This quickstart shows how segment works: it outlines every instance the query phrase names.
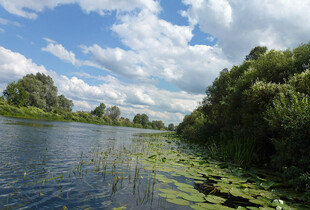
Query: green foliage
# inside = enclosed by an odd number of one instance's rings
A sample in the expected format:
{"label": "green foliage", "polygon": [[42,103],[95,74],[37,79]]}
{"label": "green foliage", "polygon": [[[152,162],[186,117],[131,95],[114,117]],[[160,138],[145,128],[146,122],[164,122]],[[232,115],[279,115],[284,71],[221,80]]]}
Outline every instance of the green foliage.
{"label": "green foliage", "polygon": [[13,82],[12,84],[11,82],[3,92],[3,94],[5,98],[8,103],[14,105],[18,107],[24,106],[28,104],[28,94],[25,90],[24,87],[22,87],[20,83],[17,83]]}
{"label": "green foliage", "polygon": [[141,117],[141,123],[143,127],[147,127],[147,126],[149,123],[149,118],[146,114],[142,114]]}
{"label": "green foliage", "polygon": [[60,109],[65,110],[63,111],[71,112],[72,110],[72,108],[74,105],[72,101],[72,100],[67,99],[64,95],[61,95],[57,97],[57,108]]}
{"label": "green foliage", "polygon": [[3,93],[8,103],[19,107],[24,106],[32,106],[37,107],[46,111],[51,111],[54,109],[63,109],[71,112],[73,105],[71,100],[66,99],[64,95],[57,96],[57,88],[54,83],[51,77],[40,73],[35,74],[37,75],[29,74],[25,76],[16,83],[14,82],[9,84]]}
{"label": "green foliage", "polygon": [[29,74],[16,82],[10,83],[3,92],[3,96],[0,99],[0,115],[19,117],[35,119],[62,120],[109,125],[133,127],[153,129],[166,129],[164,123],[161,121],[157,121],[149,122],[149,117],[145,114],[137,114],[134,119],[134,124],[127,118],[120,118],[121,113],[119,107],[115,106],[110,107],[105,110],[106,106],[103,102],[91,112],[79,111],[72,113],[73,104],[72,100],[67,99],[64,95],[57,96],[57,89],[51,77],[40,73],[35,74],[37,75]]}
{"label": "green foliage", "polygon": [[[141,127],[142,126],[142,128],[152,128],[152,126],[149,120],[149,117],[145,114],[136,114],[133,119],[133,124],[134,122],[137,126]],[[140,124],[141,126],[139,126]]]}
{"label": "green foliage", "polygon": [[156,121],[152,121],[151,124],[151,128],[153,129],[162,130],[166,130],[166,128],[164,124],[161,120],[157,121],[159,120],[154,120]]}
{"label": "green foliage", "polygon": [[310,171],[310,131],[309,127],[310,123],[310,101],[309,96],[298,92],[290,91],[291,92],[281,93],[273,102],[273,106],[268,109],[265,114],[266,119],[271,127],[277,134],[277,138],[273,139],[277,155],[273,157],[273,162],[278,168],[296,166],[305,171]]}
{"label": "green foliage", "polygon": [[203,114],[200,110],[195,110],[192,114],[188,115],[185,116],[183,122],[179,124],[178,128],[177,129],[177,133],[186,137],[187,140],[192,141],[201,142],[203,139],[203,132],[205,120],[205,118]]}
{"label": "green foliage", "polygon": [[136,114],[133,119],[133,123],[137,124],[141,124],[141,115],[140,114]]}
{"label": "green foliage", "polygon": [[245,60],[256,60],[262,55],[267,52],[268,48],[267,50],[267,47],[263,46],[258,46],[254,48],[250,51],[249,55],[246,56]]}
{"label": "green foliage", "polygon": [[113,121],[115,121],[119,119],[121,113],[119,107],[115,106],[113,106],[106,109],[106,116],[108,117]]}
{"label": "green foliage", "polygon": [[168,125],[168,130],[170,131],[174,131],[175,129],[175,127],[173,123],[172,123]]}
{"label": "green foliage", "polygon": [[98,117],[102,117],[104,113],[106,107],[104,103],[99,103],[101,104],[92,111],[90,112],[93,114]]}
{"label": "green foliage", "polygon": [[[232,66],[231,70],[225,69],[221,71],[219,77],[215,79],[212,85],[207,88],[206,96],[203,100],[202,106],[195,110],[189,115],[185,116],[183,122],[178,125],[177,133],[182,135],[185,139],[195,142],[201,142],[207,145],[212,153],[247,167],[253,163],[261,165],[271,164],[279,170],[295,166],[301,170],[296,174],[296,178],[310,171],[310,145],[310,107],[309,103],[310,91],[310,72],[309,68],[310,50],[310,42],[299,46],[293,50],[278,51],[274,50],[269,51],[264,47],[255,47],[240,66]],[[309,180],[303,176],[302,180]],[[300,181],[301,184],[307,181]]]}

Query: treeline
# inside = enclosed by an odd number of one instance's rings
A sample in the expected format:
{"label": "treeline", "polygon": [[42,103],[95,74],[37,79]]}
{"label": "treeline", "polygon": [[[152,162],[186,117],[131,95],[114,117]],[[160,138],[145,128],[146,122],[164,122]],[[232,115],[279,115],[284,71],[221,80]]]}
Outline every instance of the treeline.
{"label": "treeline", "polygon": [[206,153],[226,161],[231,161],[247,167],[254,164],[278,170],[289,184],[297,188],[310,190],[310,65],[310,43],[302,44],[295,49],[282,51],[269,50],[265,47],[256,46],[239,66],[233,66],[230,70],[226,69],[222,70],[219,77],[215,79],[212,85],[207,88],[206,95],[201,105],[189,115],[185,116],[183,122],[178,125],[177,132],[190,141],[205,144],[207,149]]}
{"label": "treeline", "polygon": [[3,95],[0,99],[0,115],[40,119],[58,120],[82,122],[109,125],[132,127],[145,128],[163,130],[167,129],[162,121],[155,121],[149,122],[149,118],[146,114],[142,114],[143,118],[143,121],[136,121],[132,122],[127,118],[120,117],[121,113],[119,107],[113,106],[106,108],[105,104],[101,103],[93,110],[89,112],[81,111],[72,112],[73,104],[72,100],[67,99],[64,95],[58,95],[58,91],[51,77],[41,73],[37,73],[36,75],[32,74],[28,74],[16,82],[13,82],[7,85],[6,89],[3,91]]}

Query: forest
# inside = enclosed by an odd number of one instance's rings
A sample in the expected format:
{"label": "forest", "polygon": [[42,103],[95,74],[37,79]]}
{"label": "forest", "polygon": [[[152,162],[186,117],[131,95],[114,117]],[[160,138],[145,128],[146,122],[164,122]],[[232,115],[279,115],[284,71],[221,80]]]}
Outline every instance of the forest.
{"label": "forest", "polygon": [[265,47],[259,46],[253,48],[240,65],[236,65],[230,69],[223,69],[220,74],[206,90],[206,94],[200,106],[184,118],[177,128],[177,133],[190,142],[195,142],[206,146],[206,153],[217,159],[238,164],[245,168],[254,166],[279,172],[286,184],[298,190],[310,190],[310,86],[310,43],[300,45],[292,50],[269,50]]}
{"label": "forest", "polygon": [[[167,128],[161,120],[150,121],[148,116],[145,114],[136,114],[132,122],[129,118],[121,117],[121,110],[116,106],[106,107],[105,103],[100,103],[94,110],[88,111],[80,111],[72,112],[73,104],[72,100],[70,100],[63,95],[58,95],[58,90],[54,83],[52,78],[42,73],[37,73],[36,75],[32,74],[28,74],[16,82],[15,81],[7,85],[6,89],[3,91],[3,95],[0,99],[0,115],[26,118],[37,119],[57,120],[64,121],[70,121],[90,123],[109,125],[141,128],[163,130],[167,130]],[[175,130],[173,124],[172,124],[167,127],[171,130]]]}

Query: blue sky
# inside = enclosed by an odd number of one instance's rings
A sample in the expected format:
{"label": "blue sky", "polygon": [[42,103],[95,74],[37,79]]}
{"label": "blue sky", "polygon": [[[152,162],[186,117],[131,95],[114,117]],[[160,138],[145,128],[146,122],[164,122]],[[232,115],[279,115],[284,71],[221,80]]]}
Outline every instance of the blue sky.
{"label": "blue sky", "polygon": [[136,113],[145,113],[153,120],[162,120],[166,123],[179,123],[183,117],[197,107],[204,96],[204,92],[223,68],[229,68],[234,64],[239,64],[250,50],[257,45],[264,45],[271,49],[288,49],[309,41],[310,26],[303,24],[309,20],[310,2],[300,0],[286,1],[277,0],[270,2],[257,0],[249,1],[217,0],[94,0],[0,0],[0,92],[4,89],[8,83],[18,79],[29,73],[43,72],[52,76],[60,94],[64,94],[74,102],[76,110],[90,110],[102,102],[109,106],[116,105],[120,107],[123,116],[132,119]]}

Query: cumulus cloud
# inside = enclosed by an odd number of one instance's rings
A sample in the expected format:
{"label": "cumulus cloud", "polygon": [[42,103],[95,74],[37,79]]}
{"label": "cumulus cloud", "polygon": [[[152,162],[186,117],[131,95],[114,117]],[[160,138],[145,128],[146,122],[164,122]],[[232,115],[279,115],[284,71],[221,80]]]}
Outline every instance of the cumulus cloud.
{"label": "cumulus cloud", "polygon": [[44,66],[40,66],[32,62],[32,60],[27,58],[21,54],[16,52],[14,52],[1,46],[0,47],[0,72],[1,76],[0,79],[0,83],[7,83],[19,79],[27,74],[33,73],[34,74],[38,72],[44,73],[48,73]]}
{"label": "cumulus cloud", "polygon": [[82,10],[88,13],[93,12],[97,12],[103,15],[107,12],[113,10],[117,10],[115,11],[121,12],[128,11],[126,12],[132,11],[138,8],[146,8],[151,11],[155,13],[160,12],[160,7],[158,1],[148,0],[117,0],[119,1],[111,0],[59,0],[26,0],[28,1],[20,0],[0,0],[0,5],[9,12],[15,15],[31,19],[37,19],[38,13],[43,11],[46,9],[52,9],[60,5],[72,4],[76,3],[80,6]]}
{"label": "cumulus cloud", "polygon": [[[137,113],[145,113],[149,116],[151,120],[163,120],[166,124],[171,122],[177,124],[182,120],[184,115],[189,113],[198,106],[198,102],[202,99],[203,95],[193,95],[182,91],[176,92],[172,92],[160,89],[151,83],[147,84],[127,84],[110,75],[95,77],[86,73],[77,73],[76,76],[70,77],[64,75],[60,75],[51,70],[48,70],[43,66],[36,65],[32,60],[27,58],[23,55],[0,46],[0,74],[4,75],[0,77],[0,88],[2,91],[9,82],[16,81],[27,74],[40,72],[51,76],[58,88],[59,94],[63,94],[67,97],[73,100],[75,105],[74,110],[85,110],[89,111],[102,102],[109,106],[114,105],[119,106],[124,117],[128,117],[132,120],[133,116]],[[92,78],[100,81],[100,85],[90,85],[83,80],[83,78]]]}
{"label": "cumulus cloud", "polygon": [[265,45],[270,48],[278,48],[282,49],[295,47],[302,42],[307,42],[309,38],[310,26],[304,23],[308,21],[310,17],[309,8],[310,10],[310,1],[294,0],[284,1],[280,0],[270,1],[262,1],[258,0],[248,1],[218,0],[183,0],[183,2],[191,7],[181,14],[187,16],[192,25],[199,24],[200,29],[204,32],[211,34],[218,38],[218,46],[223,49],[224,54],[230,58],[233,62],[240,62],[249,51],[252,48],[258,45]]}
{"label": "cumulus cloud", "polygon": [[219,47],[215,46],[214,47],[201,45],[190,46],[188,43],[193,37],[192,31],[194,27],[188,26],[182,26],[174,25],[164,20],[158,18],[158,16],[147,10],[143,10],[137,13],[119,16],[119,22],[113,25],[112,30],[117,33],[123,43],[128,46],[131,50],[125,50],[118,48],[109,49],[104,49],[97,45],[89,46],[82,46],[84,53],[89,53],[92,57],[92,62],[104,69],[111,71],[117,75],[132,79],[152,77],[163,79],[174,84],[177,88],[193,93],[203,93],[206,87],[217,75],[220,70],[231,65]]}
{"label": "cumulus cloud", "polygon": [[46,38],[45,39],[48,43],[48,45],[40,50],[47,52],[48,52],[52,54],[62,60],[73,64],[74,65],[79,65],[80,63],[80,61],[75,58],[75,54],[71,51],[66,50],[62,45],[57,43],[56,41]]}

